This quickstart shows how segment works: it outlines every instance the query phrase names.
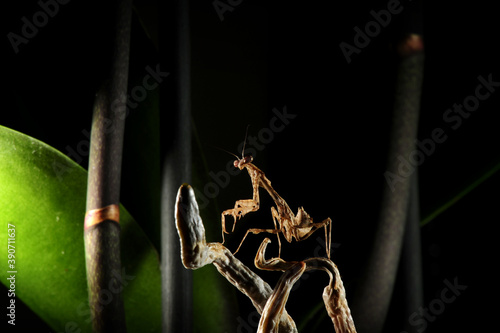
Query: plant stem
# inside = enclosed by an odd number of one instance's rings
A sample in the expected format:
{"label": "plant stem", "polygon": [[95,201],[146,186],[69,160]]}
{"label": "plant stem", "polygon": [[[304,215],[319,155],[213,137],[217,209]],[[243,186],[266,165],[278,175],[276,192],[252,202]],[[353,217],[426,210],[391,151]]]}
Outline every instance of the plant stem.
{"label": "plant stem", "polygon": [[118,0],[116,4],[115,33],[110,78],[103,85],[96,97],[92,125],[87,196],[87,212],[84,231],[89,302],[92,318],[93,332],[126,332],[124,307],[121,295],[122,286],[120,248],[119,203],[121,168],[126,107],[126,97],[128,77],[130,38],[131,0]]}
{"label": "plant stem", "polygon": [[399,46],[398,50],[401,58],[396,81],[396,87],[393,120],[387,168],[387,172],[399,178],[384,188],[380,214],[372,249],[369,255],[367,264],[364,268],[361,284],[356,291],[352,309],[354,319],[360,332],[381,332],[385,321],[393,290],[402,247],[405,226],[410,193],[410,175],[401,173],[401,158],[408,160],[415,147],[414,143],[417,136],[417,132],[423,74],[423,45],[421,36],[412,34],[408,36]]}
{"label": "plant stem", "polygon": [[174,208],[178,188],[182,183],[191,181],[191,105],[189,7],[187,0],[177,0],[160,4],[163,19],[160,25],[160,45],[161,67],[169,70],[172,74],[169,78],[160,88],[160,102],[162,158],[161,226],[162,247],[161,251],[163,324],[163,332],[190,333],[192,329],[193,318],[192,307],[192,273],[184,268],[179,257],[180,247],[175,226]]}
{"label": "plant stem", "polygon": [[416,171],[411,177],[410,190],[410,194],[406,224],[401,259],[402,276],[403,282],[404,306],[405,330],[409,333],[414,333],[418,332],[417,328],[411,325],[407,319],[411,316],[413,312],[423,306],[423,286],[422,263],[421,255],[420,218],[419,188],[418,185],[418,172]]}
{"label": "plant stem", "polygon": [[[262,314],[265,308],[269,298],[273,295],[273,290],[268,283],[263,280],[249,268],[238,259],[224,246],[220,243],[213,242],[207,244],[205,236],[205,230],[193,189],[189,185],[185,184],[179,188],[176,200],[175,208],[175,214],[176,226],[180,243],[181,263],[183,267],[195,270],[210,264],[214,264],[217,269],[226,279],[251,300],[258,313]],[[283,308],[276,319],[279,321],[277,331],[283,333],[297,333],[297,329],[294,321]]]}

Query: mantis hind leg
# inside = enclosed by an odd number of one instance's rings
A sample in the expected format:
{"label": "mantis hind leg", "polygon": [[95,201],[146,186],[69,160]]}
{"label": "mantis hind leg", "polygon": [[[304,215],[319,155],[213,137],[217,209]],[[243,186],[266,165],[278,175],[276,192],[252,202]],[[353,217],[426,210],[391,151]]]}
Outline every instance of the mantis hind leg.
{"label": "mantis hind leg", "polygon": [[[329,222],[328,223],[324,225],[325,233],[325,243],[326,251],[328,259],[330,259],[331,249],[331,242],[332,226],[332,222],[330,218],[328,218]],[[329,232],[327,232],[327,225],[329,228]]]}
{"label": "mantis hind leg", "polygon": [[[279,234],[281,231],[281,221],[280,216],[278,212],[275,208],[276,207],[271,207],[271,209],[273,220],[275,227],[275,228],[278,232],[276,233],[278,240],[279,249],[279,253],[278,258],[282,257],[281,256],[281,243],[280,239]],[[291,241],[287,239],[289,242]],[[279,224],[279,229],[278,227]],[[277,222],[278,220],[278,224]]]}
{"label": "mantis hind leg", "polygon": [[[292,226],[293,229],[295,229],[294,236],[298,242],[299,241],[305,240],[311,236],[315,231],[324,226],[325,234],[325,244],[327,256],[330,259],[331,238],[332,224],[331,218],[328,218],[323,221],[318,223],[312,223],[306,228],[310,228],[310,230],[301,234],[300,230],[307,227],[301,226]],[[329,230],[327,229],[329,225]]]}
{"label": "mantis hind leg", "polygon": [[252,229],[248,229],[246,233],[237,249],[233,254],[236,254],[240,249],[242,245],[249,233],[258,234],[264,232],[273,234],[277,234],[279,240],[279,234],[280,230],[274,229],[266,229],[250,228]]}

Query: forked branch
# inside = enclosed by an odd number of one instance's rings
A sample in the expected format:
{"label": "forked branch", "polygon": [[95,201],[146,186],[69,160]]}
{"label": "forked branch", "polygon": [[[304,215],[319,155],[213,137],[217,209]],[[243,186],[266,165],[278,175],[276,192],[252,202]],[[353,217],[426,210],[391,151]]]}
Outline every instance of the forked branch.
{"label": "forked branch", "polygon": [[[189,185],[182,185],[178,191],[175,216],[176,216],[176,226],[179,234],[181,245],[181,257],[184,266],[189,269],[197,269],[209,264],[213,264],[224,277],[244,294],[249,297],[257,311],[261,314],[273,292],[272,288],[256,274],[235,257],[226,247],[219,243],[207,243],[205,237],[205,231],[202,220],[199,214],[199,210],[193,190]],[[293,320],[284,309],[279,317],[278,332],[283,333],[296,333],[297,329]]]}
{"label": "forked branch", "polygon": [[193,189],[187,185],[182,185],[178,191],[176,206],[176,226],[179,234],[181,245],[181,256],[183,264],[186,268],[195,269],[213,263],[221,274],[244,294],[250,298],[255,308],[261,315],[257,333],[298,332],[293,319],[286,313],[285,306],[292,288],[295,283],[306,270],[322,270],[328,273],[330,277],[330,282],[323,292],[323,298],[327,311],[333,322],[337,333],[352,333],[356,332],[347,302],[343,285],[337,266],[328,258],[312,258],[302,261],[295,262],[293,261],[287,262],[280,258],[265,259],[265,250],[270,241],[267,237],[262,243],[255,259],[255,264],[258,269],[284,271],[274,290],[257,275],[242,263],[225,247],[219,243],[206,243],[205,232]]}
{"label": "forked branch", "polygon": [[[274,293],[281,292],[278,289],[283,278],[290,273],[290,281],[296,282],[300,276],[296,277],[291,274],[300,267],[303,267],[299,274],[311,270],[321,270],[327,272],[330,278],[330,282],[324,289],[323,294],[323,298],[327,312],[332,320],[337,333],[355,333],[356,329],[352,318],[350,309],[347,302],[345,290],[337,266],[329,258],[311,258],[298,262],[293,261],[287,262],[280,258],[272,258],[266,261],[265,254],[267,244],[271,242],[267,237],[261,244],[255,259],[255,264],[257,268],[264,270],[274,270],[285,271],[276,288]],[[286,290],[287,294],[280,293],[285,303],[290,290]],[[264,316],[269,317],[273,314],[266,314],[267,306],[260,322],[262,322]]]}

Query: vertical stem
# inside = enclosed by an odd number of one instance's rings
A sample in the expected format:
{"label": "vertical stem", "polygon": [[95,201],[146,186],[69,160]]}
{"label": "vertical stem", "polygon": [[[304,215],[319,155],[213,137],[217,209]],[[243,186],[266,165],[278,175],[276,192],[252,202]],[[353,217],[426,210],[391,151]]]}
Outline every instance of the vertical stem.
{"label": "vertical stem", "polygon": [[356,292],[352,309],[357,328],[361,332],[381,332],[385,321],[393,290],[402,247],[410,194],[410,184],[411,174],[415,171],[408,161],[415,148],[415,140],[417,136],[418,118],[420,107],[421,89],[423,77],[423,44],[421,36],[413,34],[405,38],[398,48],[400,59],[397,76],[393,119],[387,169],[385,176],[388,185],[384,188],[379,219],[374,238],[373,246],[363,273],[362,282]]}
{"label": "vertical stem", "polygon": [[130,40],[131,0],[118,0],[116,4],[115,33],[110,78],[103,85],[96,97],[92,126],[87,196],[87,210],[84,233],[89,301],[94,332],[126,332],[124,307],[120,291],[122,286],[121,275],[120,242],[119,209],[119,199],[124,127],[125,122]]}
{"label": "vertical stem", "polygon": [[418,171],[412,175],[410,186],[410,198],[404,239],[403,250],[401,259],[402,271],[404,286],[404,313],[405,331],[409,333],[417,333],[418,331],[416,326],[410,324],[409,317],[418,309],[423,306],[423,279],[422,274],[421,251],[420,224],[419,202]]}
{"label": "vertical stem", "polygon": [[175,206],[177,191],[181,183],[190,182],[191,176],[191,137],[190,120],[191,108],[190,75],[189,4],[188,0],[178,0],[164,3],[161,12],[166,14],[160,32],[160,54],[162,58],[162,66],[172,70],[170,78],[161,88],[160,103],[161,110],[162,142],[163,163],[162,168],[162,209],[161,213],[162,227],[162,254],[163,332],[187,333],[192,331],[192,273],[184,268],[179,255],[180,251],[180,246],[175,225]]}

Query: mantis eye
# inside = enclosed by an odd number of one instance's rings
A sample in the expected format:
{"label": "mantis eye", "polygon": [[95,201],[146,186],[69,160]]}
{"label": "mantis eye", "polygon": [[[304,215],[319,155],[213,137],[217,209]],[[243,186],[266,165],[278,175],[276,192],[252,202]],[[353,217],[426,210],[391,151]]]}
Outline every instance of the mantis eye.
{"label": "mantis eye", "polygon": [[250,155],[248,157],[247,155],[244,159],[244,163],[249,163],[253,161],[253,157]]}
{"label": "mantis eye", "polygon": [[239,160],[235,160],[233,164],[235,168],[236,167],[237,168],[239,164]]}

